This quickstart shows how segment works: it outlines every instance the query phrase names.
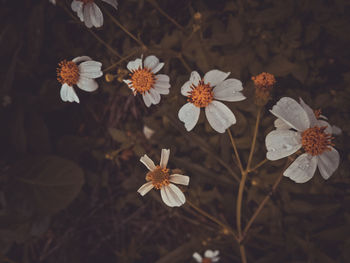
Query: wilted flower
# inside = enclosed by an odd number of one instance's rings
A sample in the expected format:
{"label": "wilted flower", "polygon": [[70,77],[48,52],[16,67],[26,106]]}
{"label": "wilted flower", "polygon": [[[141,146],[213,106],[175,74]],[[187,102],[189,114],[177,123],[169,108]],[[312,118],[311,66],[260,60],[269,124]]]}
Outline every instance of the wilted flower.
{"label": "wilted flower", "polygon": [[214,251],[210,250],[206,250],[204,254],[204,259],[199,253],[195,252],[193,255],[193,258],[199,263],[207,263],[218,262],[220,258],[219,257],[219,251],[217,250]]}
{"label": "wilted flower", "polygon": [[[98,84],[94,79],[103,76],[101,69],[102,64],[100,62],[94,61],[88,56],[75,57],[72,61],[67,61],[65,60],[59,63],[59,67],[57,69],[57,79],[62,85],[60,93],[62,100],[72,102],[74,101],[78,103],[80,102],[78,97],[73,89],[73,85],[77,85],[81,89],[88,92],[93,92],[98,88]],[[76,63],[80,63],[79,65]]]}
{"label": "wilted flower", "polygon": [[164,65],[164,63],[160,63],[158,57],[152,55],[145,58],[144,62],[142,64],[142,57],[128,63],[127,67],[130,72],[130,79],[124,80],[124,81],[133,92],[135,97],[137,93],[141,93],[146,106],[149,107],[153,104],[155,105],[160,102],[160,93],[165,95],[169,94],[170,83],[169,82],[169,76],[163,74],[159,74],[155,75]]}
{"label": "wilted flower", "polygon": [[[74,0],[72,1],[71,6],[72,10],[76,12],[81,21],[84,22],[87,27],[90,28],[93,26],[96,27],[101,27],[103,24],[103,15],[100,9],[94,2],[94,0]],[[116,10],[118,4],[116,0],[101,0],[109,4],[115,8]]]}
{"label": "wilted flower", "polygon": [[185,124],[186,131],[191,131],[195,126],[198,121],[200,113],[200,108],[205,108],[205,113],[209,123],[214,130],[220,133],[224,133],[227,128],[236,123],[236,118],[230,109],[226,105],[216,100],[228,101],[232,102],[237,101],[243,101],[246,97],[241,92],[243,88],[241,81],[232,78],[226,79],[231,72],[226,73],[215,69],[206,73],[202,80],[200,76],[196,71],[191,72],[190,80],[183,85],[181,89],[181,94],[187,97],[188,102],[179,110],[178,115],[179,119]]}
{"label": "wilted flower", "polygon": [[255,104],[259,106],[265,106],[268,101],[269,100],[271,91],[276,82],[274,75],[264,72],[256,76],[253,76],[252,79],[254,83],[255,89]]}
{"label": "wilted flower", "polygon": [[147,182],[138,189],[138,193],[143,196],[147,193],[154,188],[160,190],[162,199],[165,204],[171,207],[177,207],[182,205],[186,202],[185,196],[181,190],[176,186],[173,183],[185,185],[187,186],[189,183],[189,177],[179,174],[169,174],[169,169],[166,169],[170,153],[170,149],[162,149],[161,153],[161,157],[160,164],[156,166],[154,163],[146,154],[140,158],[140,161],[151,171],[146,174],[146,180]]}
{"label": "wilted flower", "polygon": [[284,176],[288,177],[298,183],[304,183],[310,180],[313,176],[317,166],[321,174],[324,179],[328,179],[338,167],[340,158],[338,152],[333,147],[332,138],[332,127],[324,120],[318,119],[313,110],[300,99],[300,104],[292,98],[282,97],[277,103],[270,112],[279,118],[275,122],[276,130],[269,133],[266,137],[267,159],[272,160],[277,160],[289,156],[302,148],[305,152],[298,157],[284,172]]}

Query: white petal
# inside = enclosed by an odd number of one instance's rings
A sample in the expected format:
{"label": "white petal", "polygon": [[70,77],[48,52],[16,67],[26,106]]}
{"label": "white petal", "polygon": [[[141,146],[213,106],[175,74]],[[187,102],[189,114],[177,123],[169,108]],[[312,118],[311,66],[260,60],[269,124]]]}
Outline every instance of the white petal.
{"label": "white petal", "polygon": [[161,154],[160,165],[162,168],[166,168],[167,166],[167,164],[169,159],[170,153],[170,149],[162,149]]}
{"label": "white petal", "polygon": [[179,174],[172,174],[171,176],[170,174],[169,181],[173,183],[185,185],[187,186],[189,184],[190,178],[187,176]]}
{"label": "white petal", "polygon": [[192,85],[197,86],[199,82],[201,79],[201,78],[198,72],[196,71],[192,71],[190,76],[190,80],[189,80],[191,84],[194,84]]}
{"label": "white petal", "polygon": [[123,82],[127,84],[129,86],[131,86],[132,82],[131,80],[127,79],[123,79]]}
{"label": "white petal", "polygon": [[142,61],[139,57],[138,59],[133,60],[135,61],[130,61],[127,65],[128,70],[132,72],[135,71],[140,68],[141,70],[142,66]]}
{"label": "white petal", "polygon": [[294,99],[287,97],[282,97],[273,108],[269,111],[277,117],[281,119],[293,128],[299,131],[303,131],[309,128],[310,127],[310,123],[309,118],[307,114],[300,104],[295,101]]}
{"label": "white petal", "polygon": [[331,146],[331,151],[326,151],[317,157],[318,159],[318,167],[320,171],[322,177],[327,180],[334,172],[338,167],[339,166],[340,158],[338,151],[332,147]]}
{"label": "white petal", "polygon": [[94,3],[91,4],[90,12],[90,16],[92,24],[97,28],[102,26],[103,24],[103,15],[99,7]]}
{"label": "white petal", "polygon": [[151,71],[158,66],[159,62],[159,60],[156,56],[152,55],[151,56],[147,56],[144,61],[144,68],[147,68],[151,70]]}
{"label": "white petal", "polygon": [[230,102],[237,101],[241,101],[245,99],[246,97],[240,92],[243,88],[241,81],[240,81],[236,79],[228,79],[220,83],[213,89],[214,97],[216,99],[224,101],[232,101]]}
{"label": "white petal", "polygon": [[117,8],[117,4],[118,6],[117,0],[101,0],[109,4],[115,8],[116,10]]}
{"label": "white petal", "polygon": [[142,95],[143,99],[146,106],[149,107],[150,107],[152,103],[151,102],[151,97],[149,93],[147,92],[143,94]]}
{"label": "white petal", "polygon": [[276,129],[281,129],[288,130],[292,128],[293,127],[291,127],[286,123],[282,120],[278,118],[274,121],[274,125]]}
{"label": "white petal", "polygon": [[170,79],[168,75],[162,74],[157,74],[156,76],[155,74],[156,82],[165,83],[169,83]]}
{"label": "white petal", "polygon": [[317,165],[317,158],[306,153],[305,153],[301,155],[286,169],[283,174],[284,176],[288,177],[297,183],[304,183],[310,180],[313,176],[315,172]]}
{"label": "white petal", "polygon": [[290,155],[294,153],[299,150],[302,146],[301,141],[301,137],[299,133],[291,130],[285,130],[274,130],[269,133],[266,137],[265,142],[267,150],[266,158],[270,160],[276,160],[281,159]]}
{"label": "white petal", "polygon": [[82,9],[83,3],[81,1],[73,0],[71,4],[71,8],[74,12],[78,12],[79,9]]}
{"label": "white petal", "polygon": [[91,28],[93,25],[91,19],[91,13],[90,9],[92,8],[92,4],[94,3],[87,3],[89,4],[84,4],[83,7],[83,18],[85,25],[89,28]]}
{"label": "white petal", "polygon": [[186,200],[184,195],[180,189],[176,186],[172,184],[167,185],[169,186],[165,186],[161,188],[161,195],[163,202],[167,205],[171,207],[178,207],[184,204]]}
{"label": "white petal", "polygon": [[170,91],[169,90],[170,87],[169,78],[167,75],[161,74],[159,74],[155,76],[156,80],[155,85],[154,83],[154,88],[158,93],[166,95],[169,94]]}
{"label": "white petal", "polygon": [[210,83],[210,86],[213,87],[224,81],[230,74],[230,72],[226,72],[228,73],[218,70],[214,69],[206,73],[204,77],[204,83],[206,84]]}
{"label": "white petal", "polygon": [[82,76],[80,76],[78,82],[77,81],[77,86],[81,89],[88,92],[92,92],[96,90],[97,90],[98,86],[97,82],[94,80],[93,79]]}
{"label": "white petal", "polygon": [[323,131],[329,134],[333,134],[333,129],[332,127],[327,121],[323,120],[317,120],[317,122],[315,126],[322,127],[326,126],[327,128]]}
{"label": "white petal", "polygon": [[192,91],[191,86],[191,81],[186,81],[188,82],[185,82],[181,88],[181,93],[182,95],[187,97],[190,93],[191,89]]}
{"label": "white petal", "polygon": [[227,106],[220,102],[216,101],[212,101],[205,109],[205,113],[209,123],[214,130],[220,133],[224,133],[227,128],[236,123],[236,119],[234,115],[230,109]]}
{"label": "white petal", "polygon": [[154,186],[153,186],[152,182],[148,182],[144,184],[136,191],[142,196],[143,196],[148,193],[151,189],[153,189]]}
{"label": "white petal", "polygon": [[191,103],[186,103],[186,104],[182,106],[178,113],[178,118],[179,116],[180,121],[184,122],[186,130],[189,131],[190,131],[194,128],[198,121],[200,113],[200,108]]}
{"label": "white petal", "polygon": [[66,101],[73,102],[75,102],[74,101],[78,103],[80,102],[79,99],[74,90],[73,87],[72,87],[65,83],[65,84],[62,85],[60,93],[62,100],[66,102]]}
{"label": "white petal", "polygon": [[210,260],[213,256],[214,258],[214,251],[210,250],[206,250],[204,254],[204,255],[206,258],[210,258]]}
{"label": "white petal", "polygon": [[332,128],[332,134],[337,135],[338,135],[342,134],[342,130],[337,126],[333,125]]}
{"label": "white petal", "polygon": [[102,76],[103,74],[103,72],[101,70],[102,63],[94,61],[86,61],[84,62],[83,62],[78,66],[80,75],[85,77],[92,78],[97,78]]}
{"label": "white petal", "polygon": [[148,91],[148,92],[151,103],[155,105],[159,103],[161,98],[159,93],[153,88]]}
{"label": "white petal", "polygon": [[152,161],[146,154],[140,158],[140,161],[151,171],[153,171],[156,167],[153,161]]}
{"label": "white petal", "polygon": [[210,260],[212,260],[212,262],[218,262],[220,258],[221,257],[214,257]]}
{"label": "white petal", "polygon": [[77,64],[78,63],[86,61],[91,61],[92,59],[88,56],[80,56],[75,58],[71,61]]}
{"label": "white petal", "polygon": [[199,253],[195,252],[196,253],[192,253],[194,254],[192,255],[195,260],[199,263],[203,262],[202,261],[202,257]]}
{"label": "white petal", "polygon": [[151,72],[155,74],[158,72],[163,68],[164,64],[165,63],[160,63],[154,68],[153,68]]}
{"label": "white petal", "polygon": [[307,114],[309,118],[310,123],[310,127],[314,127],[316,125],[317,121],[317,119],[313,110],[300,98],[299,97],[300,103],[300,104],[303,108]]}

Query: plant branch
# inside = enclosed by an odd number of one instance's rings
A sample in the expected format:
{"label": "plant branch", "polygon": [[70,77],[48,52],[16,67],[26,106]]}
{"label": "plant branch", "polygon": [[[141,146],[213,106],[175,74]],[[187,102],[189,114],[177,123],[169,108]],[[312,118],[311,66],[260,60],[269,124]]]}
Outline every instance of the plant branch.
{"label": "plant branch", "polygon": [[234,149],[235,154],[238,164],[240,170],[243,175],[244,170],[243,169],[243,168],[238,152],[236,144],[234,139],[231,133],[230,128],[227,129],[230,139],[231,143]]}
{"label": "plant branch", "polygon": [[253,156],[255,148],[259,125],[261,116],[261,109],[259,106],[257,113],[256,122],[254,132],[253,138],[249,155],[248,159],[247,166],[246,170],[248,171],[250,168],[251,163]]}

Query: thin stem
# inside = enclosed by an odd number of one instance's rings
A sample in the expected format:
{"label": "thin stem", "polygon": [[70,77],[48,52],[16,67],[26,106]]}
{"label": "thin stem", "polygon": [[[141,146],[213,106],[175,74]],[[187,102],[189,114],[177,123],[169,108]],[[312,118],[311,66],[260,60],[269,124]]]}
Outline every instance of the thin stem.
{"label": "thin stem", "polygon": [[[242,235],[241,216],[242,204],[244,188],[247,175],[247,171],[243,171],[242,173],[242,177],[240,182],[237,200],[236,209],[236,220],[238,236],[240,241],[242,240]],[[244,245],[240,243],[240,251],[242,262],[245,263],[247,262],[245,252]]]}
{"label": "thin stem", "polygon": [[225,230],[229,231],[238,242],[238,238],[237,236],[231,228],[231,227],[221,222],[221,221],[210,215],[206,212],[191,202],[192,201],[186,200],[186,203],[199,213],[207,218],[212,221],[216,223],[220,226]]}
{"label": "thin stem", "polygon": [[158,4],[155,0],[148,0],[148,2],[154,6],[158,11],[170,21],[177,27],[182,31],[185,29],[179,24],[163,10],[162,10]]}
{"label": "thin stem", "polygon": [[242,263],[247,263],[246,255],[244,245],[242,244],[240,244],[240,251]]}
{"label": "thin stem", "polygon": [[133,56],[137,53],[139,52],[139,50],[135,50],[135,51],[131,53],[127,56],[122,58],[118,61],[114,63],[108,67],[103,70],[104,74],[105,73],[117,66],[119,64]]}
{"label": "thin stem", "polygon": [[240,170],[243,175],[244,172],[243,167],[239,156],[236,144],[234,139],[231,133],[230,128],[227,129],[231,142],[231,143],[234,149],[235,154],[238,164]]}
{"label": "thin stem", "polygon": [[260,162],[255,166],[252,168],[246,171],[248,171],[248,173],[252,172],[256,170],[267,162],[269,161],[269,160],[265,158],[264,160]]}
{"label": "thin stem", "polygon": [[184,59],[181,53],[178,55],[178,58],[189,73],[192,71],[188,64],[187,63]]}
{"label": "thin stem", "polygon": [[246,170],[249,170],[250,168],[251,163],[253,156],[255,148],[256,141],[257,137],[259,124],[261,115],[261,109],[259,106],[257,113],[256,122],[254,132],[253,139],[251,147]]}

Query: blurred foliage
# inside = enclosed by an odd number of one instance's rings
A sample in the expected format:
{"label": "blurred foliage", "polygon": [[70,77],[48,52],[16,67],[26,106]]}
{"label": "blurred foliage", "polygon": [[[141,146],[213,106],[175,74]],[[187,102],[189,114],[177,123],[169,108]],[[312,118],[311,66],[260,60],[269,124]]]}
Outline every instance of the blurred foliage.
{"label": "blurred foliage", "polygon": [[[194,131],[187,133],[176,114],[185,101],[179,90],[193,69],[203,74],[213,68],[231,72],[231,76],[242,80],[247,101],[227,104],[237,117],[237,124],[232,127],[242,159],[247,161],[255,120],[251,76],[266,71],[276,75],[278,83],[267,110],[282,96],[301,97],[313,108],[322,110],[332,124],[339,126],[344,132],[334,140],[342,159],[339,170],[325,183],[317,171],[310,183],[298,185],[284,178],[276,193],[255,222],[245,243],[249,262],[348,262],[350,237],[349,152],[350,70],[349,2],[345,0],[303,1],[250,0],[244,1],[120,0],[117,12],[99,0],[105,19],[103,28],[88,30],[70,9],[70,1],[59,0],[56,7],[46,0],[36,1],[26,0],[20,1],[2,0],[0,34],[1,74],[0,99],[1,134],[0,139],[0,260],[7,262],[57,262],[190,262],[193,251],[201,252],[208,248],[221,250],[221,262],[240,262],[239,251],[234,241],[214,224],[197,215],[188,207],[170,209],[163,204],[158,192],[154,191],[142,198],[135,192],[144,182],[146,170],[138,160],[145,152],[158,163],[161,148],[171,148],[170,169],[179,168],[192,179],[185,194],[188,198],[219,219],[234,226],[238,171],[227,134],[217,134],[212,130],[202,114]],[[119,75],[111,83],[99,78],[100,89],[93,94],[77,91],[81,104],[62,103],[59,94],[60,85],[55,79],[55,69],[59,61],[86,54],[103,63],[104,70],[113,64],[108,73]],[[127,61],[142,55],[155,54],[166,63],[162,73],[170,75],[172,85],[170,95],[162,97],[160,104],[147,109],[139,96],[135,97],[121,80]],[[244,196],[243,223],[247,222],[285,165],[283,160],[268,163],[250,175]],[[273,117],[265,110],[252,165],[265,159],[264,137],[272,128]],[[148,47],[142,48],[112,21],[108,12]],[[148,141],[142,132],[145,125],[156,132]],[[163,10],[181,26],[174,25],[157,8]],[[95,32],[113,51],[94,37],[90,32]]]}

